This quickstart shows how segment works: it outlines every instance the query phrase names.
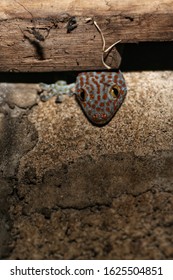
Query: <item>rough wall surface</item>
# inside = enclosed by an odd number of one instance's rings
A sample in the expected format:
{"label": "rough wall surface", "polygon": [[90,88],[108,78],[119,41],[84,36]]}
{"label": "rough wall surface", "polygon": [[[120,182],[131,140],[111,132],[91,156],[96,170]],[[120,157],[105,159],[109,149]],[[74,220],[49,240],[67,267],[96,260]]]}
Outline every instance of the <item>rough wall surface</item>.
{"label": "rough wall surface", "polygon": [[[169,71],[157,72],[126,73],[125,77],[128,85],[128,94],[124,104],[109,124],[101,128],[93,126],[86,118],[74,98],[67,97],[62,104],[56,104],[54,99],[44,103],[38,101],[36,93],[36,86],[28,85],[19,90],[17,85],[13,89],[4,84],[0,86],[1,94],[1,129],[0,150],[1,158],[0,163],[1,171],[4,182],[2,191],[4,198],[1,209],[8,202],[9,218],[5,216],[9,234],[4,248],[1,253],[2,257],[14,259],[173,259],[173,116],[173,72]],[[4,241],[4,231],[0,229],[0,238]]]}
{"label": "rough wall surface", "polygon": [[[101,0],[97,1],[89,0],[39,0],[35,1],[17,0],[2,0],[0,7],[0,50],[0,71],[4,72],[29,72],[74,71],[82,71],[98,69],[104,69],[104,66],[100,58],[102,53],[102,46],[100,34],[92,23],[95,19],[102,30],[106,40],[106,47],[110,46],[120,39],[122,44],[126,43],[172,41],[173,35],[173,0],[157,0],[153,1],[149,0]],[[121,57],[119,53],[122,45],[117,45],[118,51],[110,51],[107,62],[113,68],[118,68],[121,62]],[[172,57],[172,48],[170,58]]]}

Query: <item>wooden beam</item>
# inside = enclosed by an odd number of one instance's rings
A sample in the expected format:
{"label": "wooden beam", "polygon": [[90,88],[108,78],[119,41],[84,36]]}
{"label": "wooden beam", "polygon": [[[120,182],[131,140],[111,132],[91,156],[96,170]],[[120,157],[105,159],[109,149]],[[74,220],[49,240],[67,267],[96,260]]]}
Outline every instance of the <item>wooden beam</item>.
{"label": "wooden beam", "polygon": [[[104,68],[101,61],[102,45],[101,38],[99,33],[93,24],[93,20],[89,21],[88,18],[96,20],[104,33],[107,47],[116,41],[121,39],[121,43],[148,41],[169,41],[173,40],[173,0],[158,0],[154,1],[148,0],[101,0],[97,1],[89,0],[34,0],[30,1],[24,0],[2,0],[0,7],[0,71],[22,71],[26,72],[51,71],[78,70],[100,69]],[[118,52],[114,50],[108,57],[108,63],[114,67],[118,67],[121,60]]]}

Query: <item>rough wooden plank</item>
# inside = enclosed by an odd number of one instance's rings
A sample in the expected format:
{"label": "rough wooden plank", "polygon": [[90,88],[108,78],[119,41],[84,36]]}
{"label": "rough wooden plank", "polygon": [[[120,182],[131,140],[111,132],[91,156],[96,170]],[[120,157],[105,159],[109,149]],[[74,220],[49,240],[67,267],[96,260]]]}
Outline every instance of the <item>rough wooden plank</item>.
{"label": "rough wooden plank", "polygon": [[[117,40],[121,39],[122,43],[146,41],[169,41],[173,39],[173,0],[158,0],[154,1],[148,0],[126,0],[122,1],[116,0],[102,0],[98,1],[88,0],[48,0],[35,0],[31,1],[21,0],[2,0],[0,8],[0,71],[36,71],[49,71],[82,70],[102,68],[101,55],[102,45],[100,35],[93,24],[85,19],[90,18],[94,18],[102,29],[106,39],[106,45],[109,46]],[[114,67],[118,67],[120,63],[120,58],[115,50],[110,54],[109,63]],[[67,34],[67,27],[69,22],[72,17],[76,18],[77,27]]]}

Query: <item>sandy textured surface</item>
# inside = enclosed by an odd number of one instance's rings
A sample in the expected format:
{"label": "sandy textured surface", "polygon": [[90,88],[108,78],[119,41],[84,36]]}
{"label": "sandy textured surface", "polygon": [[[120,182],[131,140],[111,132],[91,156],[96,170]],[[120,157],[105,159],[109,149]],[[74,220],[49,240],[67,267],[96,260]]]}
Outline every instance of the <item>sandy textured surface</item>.
{"label": "sandy textured surface", "polygon": [[[8,192],[3,191],[4,197],[3,203],[8,202],[8,216],[3,216],[8,227],[8,238],[4,239],[4,233],[1,229],[4,247],[1,253],[2,257],[13,259],[136,259],[173,259],[173,105],[173,71],[157,72],[126,73],[125,77],[128,85],[128,95],[122,107],[108,125],[100,128],[92,125],[86,118],[74,98],[67,97],[62,104],[55,104],[55,98],[45,103],[39,102],[33,91],[33,85],[28,85],[25,92],[30,98],[26,107],[24,100],[20,101],[21,95],[21,88],[17,98],[17,84],[15,89],[16,97],[10,88],[11,98],[8,92],[8,86],[3,84],[0,88],[3,101],[1,107],[1,131],[5,130],[4,137],[1,133],[1,172],[8,187]],[[4,87],[8,97],[4,98]]]}

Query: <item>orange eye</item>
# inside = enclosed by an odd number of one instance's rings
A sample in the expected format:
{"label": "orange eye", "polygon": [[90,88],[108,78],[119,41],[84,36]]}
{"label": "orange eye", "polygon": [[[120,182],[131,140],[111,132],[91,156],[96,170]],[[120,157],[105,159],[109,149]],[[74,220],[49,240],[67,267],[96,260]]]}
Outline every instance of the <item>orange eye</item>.
{"label": "orange eye", "polygon": [[79,94],[80,99],[83,103],[86,99],[86,93],[84,89],[81,89],[80,93]]}
{"label": "orange eye", "polygon": [[110,90],[110,94],[112,98],[113,96],[113,99],[118,99],[119,95],[120,95],[120,91],[119,87],[114,85],[114,87],[113,85],[111,89]]}

